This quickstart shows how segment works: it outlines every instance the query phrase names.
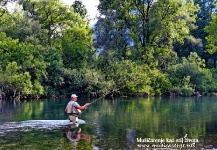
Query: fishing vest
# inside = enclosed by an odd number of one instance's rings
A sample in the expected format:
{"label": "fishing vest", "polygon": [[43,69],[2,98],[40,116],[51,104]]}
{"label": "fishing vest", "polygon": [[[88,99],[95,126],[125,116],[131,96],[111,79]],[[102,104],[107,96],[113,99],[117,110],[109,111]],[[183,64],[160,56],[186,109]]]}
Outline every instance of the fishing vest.
{"label": "fishing vest", "polygon": [[65,113],[72,114],[79,114],[79,112],[73,105],[75,101],[70,101],[67,105],[67,112]]}

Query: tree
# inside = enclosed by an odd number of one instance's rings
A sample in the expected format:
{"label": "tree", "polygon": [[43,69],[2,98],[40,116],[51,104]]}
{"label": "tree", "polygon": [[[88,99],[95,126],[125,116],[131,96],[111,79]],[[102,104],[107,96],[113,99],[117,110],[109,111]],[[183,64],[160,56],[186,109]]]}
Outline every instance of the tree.
{"label": "tree", "polygon": [[0,31],[5,32],[7,35],[8,36],[14,39],[19,39],[20,42],[26,42],[31,43],[35,45],[42,45],[44,46],[48,44],[48,37],[47,39],[48,30],[44,29],[42,29],[42,25],[37,21],[33,20],[35,19],[30,18],[23,12],[19,10],[15,11],[12,16],[8,14],[7,17],[5,14],[4,21],[0,27]]}
{"label": "tree", "polygon": [[10,2],[15,2],[18,0],[0,0],[0,18],[5,14],[9,13],[8,12],[7,4]]}
{"label": "tree", "polygon": [[208,26],[206,26],[205,30],[208,35],[207,37],[206,35],[207,44],[208,52],[212,54],[217,52],[217,29],[216,31],[217,25],[217,16],[216,14],[213,18],[213,19]]}
{"label": "tree", "polygon": [[86,9],[84,4],[83,6],[83,3],[79,0],[75,0],[73,4],[71,5],[76,13],[78,13],[81,17],[85,18],[83,17],[86,17],[87,13],[87,9]]}
{"label": "tree", "polygon": [[[204,30],[204,29],[209,23],[212,19],[212,14],[215,13],[216,9],[216,5],[217,1],[215,0],[194,0],[195,4],[199,5],[200,8],[197,13],[197,18],[198,16],[196,23],[197,27],[194,31],[193,29],[193,35],[197,38],[202,39],[203,42],[205,42],[205,38],[207,35],[206,31],[205,33]],[[205,48],[205,44],[207,43],[203,43],[204,47],[202,48]]]}
{"label": "tree", "polygon": [[206,44],[207,50],[207,52],[213,55],[214,57],[213,59],[214,61],[213,65],[215,69],[217,65],[217,58],[216,53],[217,55],[216,51],[217,53],[217,39],[216,41],[217,35],[216,29],[217,27],[217,16],[216,14],[213,18],[213,19],[210,23],[210,24],[205,27],[205,31],[208,35],[206,36],[207,46]]}
{"label": "tree", "polygon": [[[101,18],[99,18],[99,21],[96,26],[96,38],[97,46],[106,50],[116,50],[120,56],[119,58],[125,57],[128,53],[133,60],[141,60],[145,63],[150,64],[157,62],[159,63],[159,67],[165,67],[165,65],[161,66],[160,64],[164,64],[167,63],[163,60],[171,61],[169,57],[170,55],[175,56],[172,51],[172,47],[175,42],[183,43],[185,36],[189,34],[190,29],[192,25],[195,21],[195,16],[194,14],[197,9],[192,2],[188,1],[167,0],[163,1],[145,0],[138,0],[116,1],[109,1],[101,0],[100,2],[99,9],[101,14]],[[119,50],[121,51],[119,54]]]}
{"label": "tree", "polygon": [[[89,55],[92,50],[92,44],[93,34],[91,29],[88,23],[84,17],[85,10],[84,6],[80,3],[80,5],[77,1],[72,5],[77,8],[75,9],[72,7],[67,7],[62,3],[58,0],[52,0],[48,1],[42,0],[36,1],[33,0],[29,1],[21,1],[22,6],[23,4],[23,9],[30,13],[30,15],[34,20],[38,20],[42,27],[42,29],[48,30],[48,37],[50,45],[57,48],[63,56],[63,60],[66,67],[78,68],[84,65]],[[82,7],[78,9],[76,6],[78,5]]]}
{"label": "tree", "polygon": [[[9,92],[7,93],[13,92],[13,98],[21,99],[19,98],[23,95],[33,94],[31,93],[32,89],[32,82],[30,81],[31,77],[28,72],[26,72],[22,73],[21,67],[16,65],[18,64],[16,62],[12,62],[7,65],[4,73],[3,74],[5,80],[4,85],[5,83],[4,88],[5,88],[11,92]],[[1,88],[3,88],[2,86]]]}
{"label": "tree", "polygon": [[206,38],[208,36],[208,32],[204,32],[206,25],[207,27],[212,20],[212,15],[217,13],[216,8],[217,0],[194,0],[195,4],[199,5],[199,9],[200,8],[197,13],[197,19],[196,23],[197,27],[196,29],[192,30],[192,34],[195,38],[199,40],[199,45],[200,45],[197,50],[197,52],[202,58],[206,60],[206,63],[208,67],[216,67],[216,63],[217,57],[216,53],[212,53],[212,54],[206,51],[207,46],[206,48],[207,43]]}
{"label": "tree", "polygon": [[42,28],[48,30],[48,32],[47,34],[50,44],[52,44],[51,39],[51,38],[55,38],[60,36],[61,30],[67,22],[66,20],[72,18],[68,18],[74,15],[66,9],[68,8],[62,4],[59,0],[51,0],[47,1],[43,0],[35,1],[37,0],[31,0],[27,1],[25,0],[21,0],[20,3],[23,7],[23,10],[27,12],[28,12],[29,16],[35,20],[39,21],[39,22],[42,26]]}
{"label": "tree", "polygon": [[[44,49],[40,46],[36,45],[34,46],[25,42],[23,42],[19,43],[19,40],[15,40],[9,37],[7,37],[5,33],[1,32],[0,33],[0,42],[1,40],[0,47],[0,56],[1,66],[3,70],[7,70],[7,66],[13,62],[14,62],[12,66],[22,66],[19,68],[19,72],[23,73],[28,72],[28,76],[30,76],[30,79],[32,83],[36,82],[41,84],[42,78],[42,77],[46,76],[46,72],[45,68],[47,67],[48,63],[44,61],[43,53],[45,49]],[[35,92],[36,95],[44,93],[40,91],[40,93]],[[33,83],[33,88],[35,88],[34,85],[38,85]],[[31,91],[29,94],[32,95]]]}
{"label": "tree", "polygon": [[61,37],[61,43],[63,54],[63,59],[64,63],[67,68],[72,68],[72,69],[76,68],[78,69],[86,66],[87,64],[88,59],[90,58],[93,53],[92,46],[92,33],[88,26],[79,26],[70,28],[65,29],[62,33],[63,35],[63,37]]}
{"label": "tree", "polygon": [[[96,83],[91,81],[93,77],[89,77],[89,73],[90,71],[88,62],[92,59],[93,50],[92,46],[93,38],[93,33],[86,18],[86,9],[80,1],[76,1],[72,7],[68,7],[58,0],[52,0],[48,1],[44,0],[22,0],[18,2],[23,6],[23,10],[17,7],[13,13],[4,12],[4,13],[0,18],[1,19],[0,26],[0,55],[1,69],[0,76],[4,77],[8,66],[18,66],[17,72],[26,75],[26,81],[30,80],[32,89],[25,93],[23,89],[17,89],[18,84],[21,85],[21,81],[18,82],[17,78],[13,77],[9,80],[0,79],[0,85],[5,88],[4,91],[23,91],[18,93],[37,97],[40,95],[53,95],[66,94],[69,90],[78,90],[84,86],[84,90],[92,92],[92,90],[85,89],[86,87],[81,80],[79,81],[81,86],[73,86],[76,88],[67,88],[71,86],[67,83],[75,83],[73,75],[75,69],[79,74],[82,74],[82,70],[86,70],[87,72],[83,80],[93,85],[93,87],[97,89]],[[19,76],[21,80],[23,78]],[[27,76],[30,78],[27,80]]]}
{"label": "tree", "polygon": [[45,90],[46,95],[49,96],[55,96],[63,94],[66,94],[62,91],[64,91],[66,87],[67,88],[65,85],[65,77],[64,79],[65,73],[65,69],[62,57],[60,53],[59,54],[59,50],[53,47],[47,47],[47,51],[44,55],[45,57],[45,61],[49,63],[50,64],[46,67],[47,77],[46,75],[43,79],[43,83],[42,83]]}
{"label": "tree", "polygon": [[[191,52],[188,58],[183,57],[180,63],[170,66],[168,70],[168,75],[169,73],[171,84],[172,82],[173,87],[172,91],[177,92],[177,93],[189,96],[193,94],[193,91],[198,91],[206,93],[210,92],[213,87],[213,79],[211,71],[209,69],[205,68],[205,60],[200,58],[196,52]],[[188,93],[190,90],[191,94]]]}
{"label": "tree", "polygon": [[[101,1],[99,7],[100,12],[102,16],[100,17],[95,26],[94,31],[96,39],[96,48],[103,50],[102,53],[105,54],[110,50],[115,50],[117,54],[117,58],[120,60],[123,59],[127,59],[127,54],[129,46],[130,48],[131,40],[129,34],[128,22],[127,21],[122,14],[125,11],[122,11],[115,10],[120,8],[117,8],[118,4],[117,5],[117,6],[113,6],[116,4],[112,4],[112,1]],[[115,7],[115,8],[109,8],[111,7]],[[117,1],[113,2],[115,3],[116,2],[117,3]]]}

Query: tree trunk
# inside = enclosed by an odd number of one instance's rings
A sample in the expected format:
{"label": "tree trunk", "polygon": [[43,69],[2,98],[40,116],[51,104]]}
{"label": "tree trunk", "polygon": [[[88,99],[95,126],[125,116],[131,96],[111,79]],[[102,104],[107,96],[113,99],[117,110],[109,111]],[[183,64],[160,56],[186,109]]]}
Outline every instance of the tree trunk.
{"label": "tree trunk", "polygon": [[16,96],[16,89],[14,89],[13,92],[13,98],[17,97]]}

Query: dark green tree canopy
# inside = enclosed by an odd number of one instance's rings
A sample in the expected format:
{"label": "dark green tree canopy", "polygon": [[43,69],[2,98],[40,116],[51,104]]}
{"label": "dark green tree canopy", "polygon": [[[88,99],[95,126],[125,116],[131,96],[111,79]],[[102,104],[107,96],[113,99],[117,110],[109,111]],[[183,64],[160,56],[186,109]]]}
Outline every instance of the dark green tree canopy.
{"label": "dark green tree canopy", "polygon": [[[110,1],[100,0],[99,10],[101,15],[95,29],[97,45],[101,48],[105,50],[113,49],[117,51],[121,57],[126,57],[130,53],[133,58],[141,59],[150,61],[149,55],[158,55],[155,50],[163,47],[169,50],[175,42],[183,43],[185,36],[189,34],[190,29],[194,27],[194,24],[196,17],[194,14],[197,9],[192,2],[178,1],[174,0],[156,1],[152,0],[138,1],[131,0],[123,1]],[[153,51],[149,50],[153,48]],[[169,52],[168,50],[165,54]]]}
{"label": "dark green tree canopy", "polygon": [[82,1],[78,0],[75,0],[73,4],[72,5],[72,6],[76,13],[77,12],[80,16],[85,17],[87,16],[87,10],[83,4]]}
{"label": "dark green tree canopy", "polygon": [[68,6],[59,0],[13,0],[21,6],[16,8],[13,12],[7,10],[6,4],[13,1],[5,0],[0,2],[0,93],[7,97],[29,97],[66,95],[74,92],[90,96],[100,96],[149,95],[176,94],[184,96],[190,96],[195,92],[206,93],[217,92],[216,81],[217,72],[215,66],[217,66],[216,31],[216,0],[133,0],[101,0],[98,8],[100,15],[96,24],[91,29],[88,19],[87,10],[81,0],[75,0],[71,6]]}

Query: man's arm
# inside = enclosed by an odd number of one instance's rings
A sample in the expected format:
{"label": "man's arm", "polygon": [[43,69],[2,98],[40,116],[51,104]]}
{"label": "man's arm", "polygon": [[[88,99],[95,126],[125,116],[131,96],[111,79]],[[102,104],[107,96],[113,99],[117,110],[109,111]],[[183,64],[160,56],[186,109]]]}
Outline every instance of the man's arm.
{"label": "man's arm", "polygon": [[92,103],[86,103],[85,105],[81,106],[79,104],[76,106],[74,107],[77,109],[83,110]]}

